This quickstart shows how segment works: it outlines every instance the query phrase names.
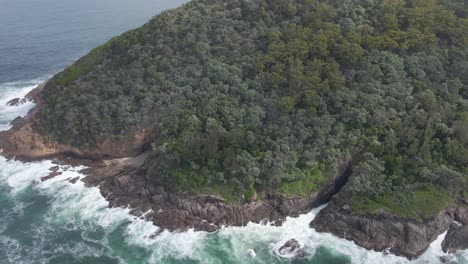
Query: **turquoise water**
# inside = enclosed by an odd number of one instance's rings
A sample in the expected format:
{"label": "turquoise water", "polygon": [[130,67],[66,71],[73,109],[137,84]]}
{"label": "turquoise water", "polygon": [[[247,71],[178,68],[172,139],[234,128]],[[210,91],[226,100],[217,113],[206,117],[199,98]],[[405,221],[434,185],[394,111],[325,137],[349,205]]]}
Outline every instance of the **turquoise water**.
{"label": "turquoise water", "polygon": [[[402,258],[365,250],[348,241],[336,238],[328,234],[320,234],[307,226],[321,208],[296,218],[289,218],[283,227],[274,227],[266,225],[250,224],[245,227],[226,228],[216,233],[193,232],[175,233],[164,232],[155,237],[159,227],[129,215],[127,209],[117,208],[110,209],[97,188],[86,188],[80,181],[75,184],[69,183],[66,179],[85,176],[78,172],[83,168],[61,167],[63,174],[49,181],[41,182],[40,178],[46,175],[54,164],[50,161],[24,163],[0,158],[0,264],[19,263],[97,263],[168,263],[172,264],[203,263],[322,263],[344,264],[351,263],[410,263]],[[15,97],[22,97],[37,85],[93,47],[123,31],[139,25],[161,10],[180,4],[185,1],[157,1],[143,0],[131,1],[115,0],[88,0],[78,1],[40,0],[32,1],[22,0],[12,1],[0,0],[0,130],[8,129],[10,121],[17,116],[25,115],[34,104],[30,103],[15,107],[6,106],[6,102]],[[449,257],[456,263],[468,263],[468,252],[461,252],[455,255],[445,255],[440,250],[441,236],[422,257],[412,263],[438,263],[441,256]],[[296,261],[289,256],[279,256],[278,249],[291,238],[297,239],[307,252],[307,258]]]}

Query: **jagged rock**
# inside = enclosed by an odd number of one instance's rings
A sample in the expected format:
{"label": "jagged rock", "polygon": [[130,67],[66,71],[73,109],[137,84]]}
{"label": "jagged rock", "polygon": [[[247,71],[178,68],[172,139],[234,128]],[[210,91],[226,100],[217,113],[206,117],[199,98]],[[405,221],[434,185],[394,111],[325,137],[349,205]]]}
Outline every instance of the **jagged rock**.
{"label": "jagged rock", "polygon": [[9,106],[13,106],[17,105],[20,101],[20,98],[15,98],[7,102],[7,105]]}
{"label": "jagged rock", "polygon": [[456,210],[455,215],[455,220],[464,225],[468,225],[468,207],[466,206],[461,206]]}
{"label": "jagged rock", "polygon": [[313,200],[306,198],[289,198],[276,196],[262,201],[254,201],[240,206],[230,204],[218,197],[206,195],[196,195],[185,193],[168,193],[162,186],[155,186],[145,178],[146,177],[137,170],[125,172],[106,179],[99,184],[102,193],[109,201],[110,206],[129,207],[135,209],[130,211],[137,216],[149,208],[154,212],[149,218],[158,226],[173,231],[182,231],[193,228],[193,229],[211,232],[217,230],[223,226],[242,226],[250,222],[274,222],[279,225],[287,217],[281,212],[289,212],[293,214],[298,214],[310,210]]}
{"label": "jagged rock", "polygon": [[25,98],[19,99],[21,98],[15,98],[7,102],[7,105],[10,106],[18,106],[26,103],[27,101],[27,99]]}
{"label": "jagged rock", "polygon": [[311,227],[315,228],[318,232],[326,232],[345,239],[353,241],[358,245],[370,250],[383,251],[388,249],[391,253],[413,259],[421,255],[437,237],[448,229],[453,220],[449,214],[443,213],[433,218],[421,222],[400,218],[394,216],[381,214],[371,215],[353,215],[350,212],[339,207],[332,201],[328,207],[321,211],[315,219],[311,223]]}
{"label": "jagged rock", "polygon": [[132,184],[131,180],[131,176],[129,175],[124,175],[115,179],[115,181],[116,185],[121,189],[119,190],[125,191],[129,189],[131,184]]}
{"label": "jagged rock", "polygon": [[441,263],[446,264],[459,264],[454,258],[453,256],[441,256],[439,259]]}
{"label": "jagged rock", "polygon": [[461,226],[455,223],[451,225],[449,230],[442,244],[442,248],[445,253],[454,253],[459,250],[464,250],[468,249],[468,225],[465,225]]}
{"label": "jagged rock", "polygon": [[306,253],[304,249],[297,240],[293,239],[287,241],[284,245],[280,247],[279,251],[280,256],[284,256],[296,258],[300,258],[305,257]]}
{"label": "jagged rock", "polygon": [[75,184],[80,178],[81,177],[76,177],[71,179],[68,181],[72,184]]}
{"label": "jagged rock", "polygon": [[[292,216],[307,212],[313,208],[317,202],[318,197],[316,193],[304,198],[292,198],[279,195],[267,195],[266,199],[251,202],[241,205],[233,205],[218,197],[210,195],[198,195],[181,192],[174,193],[168,192],[164,187],[156,185],[150,181],[144,176],[144,172],[137,169],[120,171],[115,175],[111,175],[99,182],[100,176],[89,176],[87,182],[92,182],[100,187],[101,193],[108,200],[111,207],[129,207],[135,209],[130,212],[137,215],[141,213],[143,203],[145,209],[151,208],[153,213],[147,217],[152,220],[154,224],[170,231],[181,231],[192,229],[211,232],[219,229],[224,226],[245,226],[248,222],[263,223],[268,222],[278,226],[282,225],[287,216]],[[335,182],[323,190],[321,194],[326,196],[325,189],[335,193],[338,189]],[[347,170],[339,168],[339,173]],[[337,176],[337,182],[343,176]],[[343,162],[349,166],[350,161]],[[342,163],[340,167],[345,167]]]}
{"label": "jagged rock", "polygon": [[62,172],[54,171],[52,171],[52,172],[47,175],[48,176],[41,177],[41,181],[43,182],[51,179],[62,174]]}

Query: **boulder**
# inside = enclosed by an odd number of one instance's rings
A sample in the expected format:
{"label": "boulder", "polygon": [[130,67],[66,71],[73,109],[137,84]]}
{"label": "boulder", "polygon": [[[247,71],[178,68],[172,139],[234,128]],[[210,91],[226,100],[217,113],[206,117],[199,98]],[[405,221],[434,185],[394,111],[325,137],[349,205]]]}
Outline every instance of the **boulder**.
{"label": "boulder", "polygon": [[297,259],[297,258],[301,258],[305,257],[306,253],[304,249],[296,239],[289,239],[284,245],[280,247],[278,251],[280,256],[285,257]]}

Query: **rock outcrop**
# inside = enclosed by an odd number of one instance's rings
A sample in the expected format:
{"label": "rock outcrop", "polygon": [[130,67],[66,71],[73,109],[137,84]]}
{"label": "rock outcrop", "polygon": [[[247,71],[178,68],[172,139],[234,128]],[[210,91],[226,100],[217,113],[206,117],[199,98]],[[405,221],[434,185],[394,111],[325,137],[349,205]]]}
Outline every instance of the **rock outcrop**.
{"label": "rock outcrop", "polygon": [[176,230],[181,231],[192,229],[211,232],[219,229],[224,226],[243,226],[250,222],[269,222],[273,224],[280,225],[287,216],[299,214],[310,209],[314,201],[307,198],[289,198],[278,195],[270,195],[265,200],[252,202],[241,205],[230,204],[220,198],[208,195],[196,195],[183,192],[175,193],[167,192],[163,187],[152,185],[138,170],[134,171],[122,171],[122,172],[100,183],[101,193],[109,201],[111,207],[130,207],[135,215],[142,216],[151,221],[156,225],[172,231]]}
{"label": "rock outcrop", "polygon": [[25,98],[15,98],[7,102],[7,105],[10,106],[18,106],[26,103],[27,101],[27,99]]}
{"label": "rock outcrop", "polygon": [[468,225],[465,225],[461,226],[457,223],[453,223],[450,227],[450,228],[442,244],[442,248],[444,252],[449,253],[454,253],[459,250],[464,250],[468,249]]}
{"label": "rock outcrop", "polygon": [[144,215],[146,219],[151,220],[156,225],[171,230],[184,230],[191,229],[207,231],[214,231],[224,226],[243,226],[250,222],[268,222],[278,226],[282,224],[287,216],[296,216],[309,211],[322,202],[323,197],[330,197],[341,188],[342,179],[349,176],[350,160],[343,160],[338,167],[338,176],[329,184],[316,193],[304,198],[292,197],[276,194],[267,195],[265,199],[244,204],[232,204],[218,197],[208,195],[192,194],[184,192],[172,193],[146,179],[143,171],[139,170],[140,166],[133,166],[133,169],[123,169],[119,171],[114,171],[107,177],[102,177],[103,173],[108,172],[105,168],[101,168],[100,173],[91,173],[91,175],[99,175],[100,179],[90,176],[88,181],[95,185],[99,185],[102,195],[110,202],[110,206],[117,207],[132,207],[132,213],[138,216]]}
{"label": "rock outcrop", "polygon": [[297,240],[293,239],[287,241],[284,245],[279,248],[278,252],[280,256],[285,257],[296,259],[304,258],[306,256],[306,252],[305,250]]}
{"label": "rock outcrop", "polygon": [[388,249],[391,253],[413,259],[421,255],[437,237],[448,229],[454,220],[452,216],[454,212],[444,212],[432,218],[421,221],[401,218],[390,215],[379,214],[375,215],[353,215],[348,208],[339,208],[333,200],[326,209],[322,210],[319,214],[312,222],[310,226],[320,232],[326,232],[345,239],[354,241],[358,245],[370,250],[383,251]]}
{"label": "rock outcrop", "polygon": [[464,206],[458,207],[454,214],[454,218],[456,222],[451,225],[443,242],[442,243],[442,248],[444,252],[449,253],[453,253],[459,250],[468,250],[468,202],[464,199],[460,199],[460,204]]}

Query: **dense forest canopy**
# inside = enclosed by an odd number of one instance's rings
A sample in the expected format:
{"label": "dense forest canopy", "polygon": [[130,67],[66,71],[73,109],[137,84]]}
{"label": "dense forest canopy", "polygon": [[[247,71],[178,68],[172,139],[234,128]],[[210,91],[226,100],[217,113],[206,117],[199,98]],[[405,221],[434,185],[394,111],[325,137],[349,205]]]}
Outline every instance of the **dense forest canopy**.
{"label": "dense forest canopy", "polygon": [[[52,140],[77,146],[92,147],[100,136],[124,137],[146,128],[154,128],[155,133],[150,156],[145,165],[149,178],[174,190],[217,193],[236,201],[248,200],[257,195],[276,192],[292,195],[307,195],[336,174],[338,162],[351,158],[353,162],[353,174],[347,187],[353,196],[353,208],[357,210],[384,208],[388,211],[409,216],[431,213],[430,208],[444,205],[468,186],[468,10],[463,0],[228,0],[195,0],[176,9],[162,13],[142,27],[115,38],[95,50],[49,81],[43,93],[44,107],[37,127]],[[428,207],[428,200],[437,201]]]}

